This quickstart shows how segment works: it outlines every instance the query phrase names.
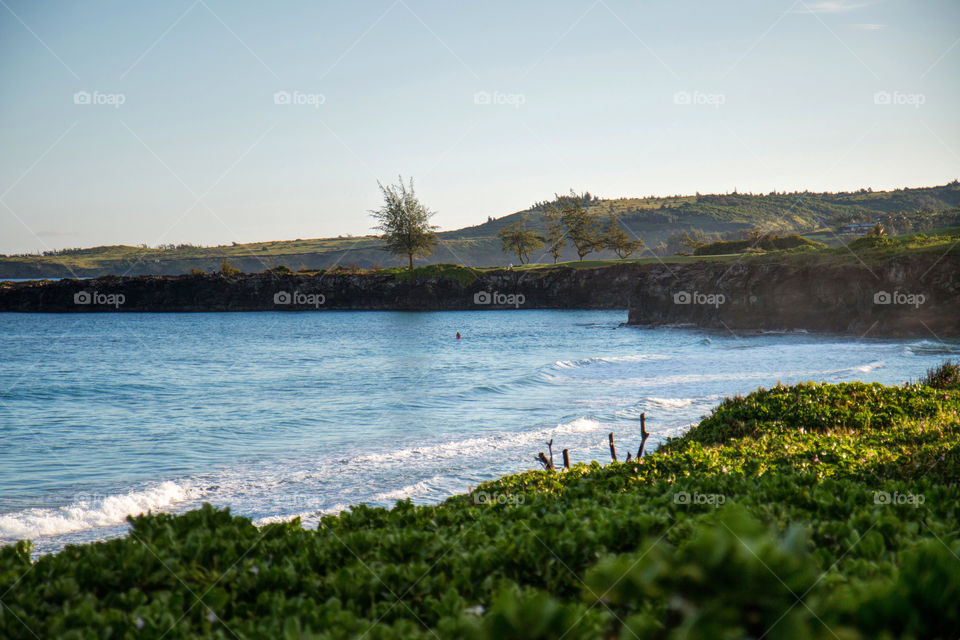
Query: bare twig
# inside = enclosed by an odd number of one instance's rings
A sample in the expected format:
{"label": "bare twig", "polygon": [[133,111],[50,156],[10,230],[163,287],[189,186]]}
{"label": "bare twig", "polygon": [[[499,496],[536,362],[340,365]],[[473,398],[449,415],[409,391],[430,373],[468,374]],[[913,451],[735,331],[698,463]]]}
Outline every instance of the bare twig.
{"label": "bare twig", "polygon": [[543,466],[545,470],[551,471],[555,470],[553,464],[546,456],[543,452],[540,452],[537,459]]}
{"label": "bare twig", "polygon": [[636,457],[638,461],[643,454],[644,447],[648,437],[650,436],[646,429],[645,424],[645,413],[641,413],[641,430],[642,440]]}

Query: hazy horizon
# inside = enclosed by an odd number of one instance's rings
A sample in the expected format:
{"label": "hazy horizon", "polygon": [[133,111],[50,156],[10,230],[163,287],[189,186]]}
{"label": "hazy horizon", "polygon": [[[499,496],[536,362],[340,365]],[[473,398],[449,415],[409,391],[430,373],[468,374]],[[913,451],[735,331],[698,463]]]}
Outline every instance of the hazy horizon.
{"label": "hazy horizon", "polygon": [[960,6],[949,2],[870,1],[631,4],[608,1],[455,6],[408,0],[353,6],[292,2],[278,6],[203,0],[136,6],[115,2],[47,5],[1,0],[0,13],[0,253],[119,244],[188,243],[210,245],[371,233],[367,211],[380,202],[376,182],[411,176],[442,230],[457,229],[520,210],[572,187],[608,198],[732,192],[885,190],[946,184],[960,176],[957,61]]}

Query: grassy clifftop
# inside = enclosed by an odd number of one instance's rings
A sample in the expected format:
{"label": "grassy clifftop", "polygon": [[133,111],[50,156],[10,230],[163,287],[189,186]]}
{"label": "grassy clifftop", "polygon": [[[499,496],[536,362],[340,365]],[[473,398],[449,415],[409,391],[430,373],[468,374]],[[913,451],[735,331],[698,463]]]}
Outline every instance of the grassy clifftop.
{"label": "grassy clifftop", "polygon": [[930,382],[899,387],[859,384],[781,386],[725,401],[695,429],[636,462],[582,465],[561,473],[536,471],[503,478],[437,506],[417,507],[402,501],[392,509],[358,507],[339,516],[324,518],[318,530],[303,530],[297,522],[256,528],[246,519],[208,507],[181,516],[155,515],[133,518],[129,537],[72,548],[31,563],[27,543],[0,550],[0,635],[12,638],[46,637],[509,638],[953,638],[960,624],[956,603],[960,595],[960,394],[955,372]]}

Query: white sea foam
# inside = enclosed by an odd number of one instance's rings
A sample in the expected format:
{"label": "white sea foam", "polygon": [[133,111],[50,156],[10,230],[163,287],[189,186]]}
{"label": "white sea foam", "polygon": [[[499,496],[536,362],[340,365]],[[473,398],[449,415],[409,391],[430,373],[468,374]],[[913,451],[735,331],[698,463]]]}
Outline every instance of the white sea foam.
{"label": "white sea foam", "polygon": [[876,361],[864,365],[858,366],[853,368],[854,370],[862,373],[866,373],[878,368],[886,367],[886,363],[883,361]]}
{"label": "white sea foam", "polygon": [[691,405],[699,399],[693,398],[663,398],[651,397],[647,400],[652,405],[663,408],[681,408]]}
{"label": "white sea foam", "polygon": [[411,459],[430,461],[461,457],[466,454],[477,455],[502,449],[520,448],[527,443],[540,441],[557,434],[582,433],[598,430],[605,427],[601,422],[585,417],[579,417],[572,420],[557,424],[555,427],[515,433],[498,433],[487,436],[470,438],[433,445],[400,449],[361,456],[350,461],[353,464],[384,464],[395,463]]}
{"label": "white sea foam", "polygon": [[199,498],[201,490],[167,480],[155,486],[124,494],[100,496],[80,495],[69,505],[57,508],[36,508],[0,515],[0,540],[11,540],[52,536],[120,524],[129,516],[166,508],[178,503]]}
{"label": "white sea foam", "polygon": [[444,479],[441,475],[432,477],[397,489],[376,494],[371,500],[371,502],[388,502],[422,496],[436,489],[436,484]]}
{"label": "white sea foam", "polygon": [[553,429],[546,432],[549,433],[562,434],[573,433],[586,433],[601,429],[605,426],[599,421],[584,417],[580,417],[568,422],[559,425]]}
{"label": "white sea foam", "polygon": [[563,369],[580,368],[595,365],[601,365],[631,362],[640,362],[664,360],[668,360],[673,358],[673,356],[662,354],[635,354],[637,355],[597,357],[575,360],[564,360],[556,361],[553,366],[557,369]]}
{"label": "white sea foam", "polygon": [[928,340],[921,340],[904,346],[904,352],[909,355],[946,355],[960,353],[960,345]]}
{"label": "white sea foam", "polygon": [[827,373],[842,375],[848,375],[860,373],[868,373],[876,369],[885,367],[886,365],[885,361],[879,360],[861,365],[857,365],[833,371]]}
{"label": "white sea foam", "polygon": [[321,517],[329,515],[337,515],[350,509],[351,505],[344,503],[338,503],[332,506],[315,510],[299,512],[301,513],[283,515],[285,514],[267,516],[254,520],[253,524],[258,527],[277,523],[289,522],[299,517],[304,528],[309,528],[316,527]]}

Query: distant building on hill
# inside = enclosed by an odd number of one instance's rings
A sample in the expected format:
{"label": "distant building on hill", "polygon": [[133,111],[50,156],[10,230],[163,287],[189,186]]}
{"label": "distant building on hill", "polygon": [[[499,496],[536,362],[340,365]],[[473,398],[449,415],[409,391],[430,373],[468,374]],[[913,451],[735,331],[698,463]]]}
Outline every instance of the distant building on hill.
{"label": "distant building on hill", "polygon": [[876,224],[876,222],[870,223],[850,223],[842,225],[838,228],[838,233],[845,234],[857,234],[869,232]]}

